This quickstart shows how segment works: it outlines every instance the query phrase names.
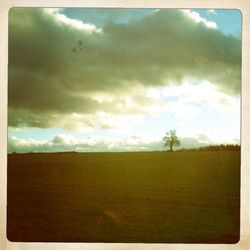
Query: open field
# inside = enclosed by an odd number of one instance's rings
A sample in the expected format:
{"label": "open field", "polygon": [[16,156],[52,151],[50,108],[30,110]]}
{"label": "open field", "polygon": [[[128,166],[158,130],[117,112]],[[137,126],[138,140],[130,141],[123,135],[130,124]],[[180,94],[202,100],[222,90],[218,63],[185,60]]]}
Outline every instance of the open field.
{"label": "open field", "polygon": [[235,243],[239,240],[240,200],[240,151],[223,151],[221,152],[172,152],[110,153],[89,153],[13,154],[8,156],[7,230],[8,239],[12,241],[97,242],[171,242],[228,243]]}

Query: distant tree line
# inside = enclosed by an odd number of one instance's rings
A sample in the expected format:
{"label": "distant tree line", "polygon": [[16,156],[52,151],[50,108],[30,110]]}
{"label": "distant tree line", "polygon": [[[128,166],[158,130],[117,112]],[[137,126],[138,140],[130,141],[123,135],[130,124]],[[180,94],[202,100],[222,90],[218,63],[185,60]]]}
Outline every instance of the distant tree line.
{"label": "distant tree line", "polygon": [[[212,145],[204,146],[196,148],[182,148],[174,151],[239,151],[240,151],[241,148],[240,145],[236,144],[221,144],[219,145]],[[162,138],[164,143],[164,149],[171,152],[175,150],[173,148],[181,145],[181,142],[178,137],[175,130],[170,130],[170,131],[166,133],[164,137]]]}
{"label": "distant tree line", "polygon": [[176,151],[240,151],[241,147],[240,145],[234,144],[221,144],[219,145],[210,145],[197,148],[193,148],[185,149],[187,148],[182,148]]}

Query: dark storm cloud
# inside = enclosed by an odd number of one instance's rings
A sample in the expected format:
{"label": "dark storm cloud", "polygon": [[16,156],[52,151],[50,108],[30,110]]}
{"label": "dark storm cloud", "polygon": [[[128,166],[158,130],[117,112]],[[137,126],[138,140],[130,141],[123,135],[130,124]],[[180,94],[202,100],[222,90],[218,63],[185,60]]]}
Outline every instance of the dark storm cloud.
{"label": "dark storm cloud", "polygon": [[[71,25],[69,18],[65,21],[59,20],[58,13],[53,13],[37,8],[15,8],[10,10],[9,19],[9,79],[8,83],[9,93],[9,125],[14,127],[23,126],[48,127],[59,126],[58,118],[74,113],[85,114],[94,114],[100,111],[116,114],[133,113],[142,113],[145,102],[150,103],[151,99],[138,98],[137,103],[141,108],[127,110],[118,107],[124,94],[129,95],[136,85],[144,87],[161,87],[173,82],[177,83],[186,78],[208,79],[223,91],[230,94],[238,94],[240,90],[241,66],[241,41],[231,36],[226,36],[218,30],[207,28],[204,24],[195,22],[180,11],[174,10],[162,10],[152,13],[141,19],[125,23],[107,22],[100,31],[91,26]],[[97,91],[118,97],[112,102],[99,102],[93,97]]]}

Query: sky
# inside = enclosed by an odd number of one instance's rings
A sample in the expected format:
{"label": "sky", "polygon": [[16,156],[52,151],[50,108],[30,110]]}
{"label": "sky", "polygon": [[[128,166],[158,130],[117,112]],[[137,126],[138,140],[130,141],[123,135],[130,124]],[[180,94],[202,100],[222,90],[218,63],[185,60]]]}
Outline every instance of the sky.
{"label": "sky", "polygon": [[181,141],[181,148],[189,148],[217,144],[240,144],[241,66],[241,14],[238,10],[206,9],[139,9],[47,8],[12,8],[9,13],[9,53],[8,76],[8,152],[40,152],[77,151],[91,152],[102,151],[126,151],[163,150],[163,136],[170,130],[175,130]]}

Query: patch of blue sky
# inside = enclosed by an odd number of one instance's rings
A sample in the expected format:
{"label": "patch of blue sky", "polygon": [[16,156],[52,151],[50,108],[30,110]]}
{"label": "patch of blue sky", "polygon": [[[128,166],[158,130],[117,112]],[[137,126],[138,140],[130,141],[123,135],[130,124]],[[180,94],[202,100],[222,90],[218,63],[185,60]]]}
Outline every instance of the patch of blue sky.
{"label": "patch of blue sky", "polygon": [[202,17],[209,21],[212,21],[216,23],[219,30],[221,30],[224,34],[228,35],[232,35],[237,37],[239,38],[241,37],[242,21],[242,16],[240,11],[236,9],[214,9],[214,11],[213,11],[206,9],[194,9],[194,11],[198,12],[200,15]]}
{"label": "patch of blue sky", "polygon": [[[155,138],[157,139],[162,137],[168,131],[176,128],[176,119],[173,118],[172,114],[168,113],[162,113],[162,114],[156,117],[148,117],[144,119],[144,123],[134,128],[132,132],[131,130],[131,134],[132,135],[137,135],[142,133],[149,136],[150,137]],[[134,134],[132,134],[132,133],[136,133]]]}
{"label": "patch of blue sky", "polygon": [[40,141],[44,140],[48,140],[51,139],[57,135],[62,134],[66,134],[80,139],[81,138],[85,138],[89,136],[91,134],[89,133],[84,132],[72,131],[66,130],[62,128],[31,128],[13,129],[9,128],[8,131],[8,136],[11,137],[13,136],[18,138],[23,139],[31,138],[35,140],[40,140]]}
{"label": "patch of blue sky", "polygon": [[50,128],[46,129],[38,128],[27,128],[15,129],[9,128],[8,131],[8,136],[11,137],[13,136],[18,138],[23,139],[31,138],[35,140],[47,140],[54,136],[55,135],[63,133],[63,129],[59,128]]}
{"label": "patch of blue sky", "polygon": [[80,139],[84,139],[92,137],[100,137],[117,138],[115,139],[124,138],[125,135],[126,136],[128,137],[130,132],[120,133],[115,133],[114,130],[104,129],[94,129],[88,132],[82,132],[76,131],[66,130],[62,128],[29,128],[13,129],[9,127],[8,130],[8,137],[15,137],[21,139],[32,139],[40,141],[53,139],[55,136],[64,134],[70,136]]}
{"label": "patch of blue sky", "polygon": [[171,96],[164,96],[160,97],[163,98],[161,99],[167,102],[175,102],[179,100],[181,98],[178,96],[173,96],[175,95]]}

